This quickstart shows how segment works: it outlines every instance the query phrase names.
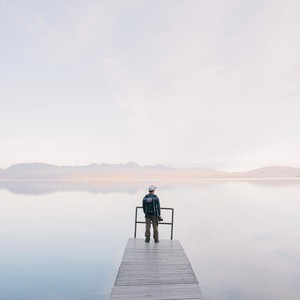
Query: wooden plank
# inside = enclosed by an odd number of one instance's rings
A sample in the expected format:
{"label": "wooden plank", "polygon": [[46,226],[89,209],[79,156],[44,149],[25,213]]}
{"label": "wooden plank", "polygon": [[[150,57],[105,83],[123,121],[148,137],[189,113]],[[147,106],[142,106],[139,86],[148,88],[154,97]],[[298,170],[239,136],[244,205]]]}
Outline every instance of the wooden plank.
{"label": "wooden plank", "polygon": [[162,300],[181,299],[203,299],[200,289],[199,284],[188,259],[178,240],[161,240],[160,243],[145,243],[143,239],[129,239],[125,251],[114,286],[109,300],[124,299],[140,300],[147,299],[158,299]]}
{"label": "wooden plank", "polygon": [[118,300],[122,299],[139,300],[149,299],[154,300],[187,300],[202,300],[203,298],[198,284],[193,284],[188,285],[184,284],[175,284],[171,285],[170,284],[166,285],[144,286],[123,286],[115,287],[114,286],[110,300]]}

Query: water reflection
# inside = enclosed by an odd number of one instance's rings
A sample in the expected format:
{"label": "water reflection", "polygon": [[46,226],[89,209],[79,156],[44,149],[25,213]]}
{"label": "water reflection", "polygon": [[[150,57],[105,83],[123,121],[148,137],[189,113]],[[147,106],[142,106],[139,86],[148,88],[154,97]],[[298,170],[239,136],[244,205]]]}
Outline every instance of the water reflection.
{"label": "water reflection", "polygon": [[[0,190],[5,189],[16,194],[27,195],[25,194],[34,195],[41,195],[61,191],[86,191],[92,193],[98,193],[125,192],[129,194],[133,194],[140,190],[144,190],[147,185],[149,185],[149,180],[133,180],[91,181],[71,181],[65,180],[57,181],[53,180],[49,181],[45,180],[38,181],[32,180],[0,180]],[[253,179],[248,181],[245,179],[240,180],[238,179],[233,180],[223,179],[216,180],[208,179],[196,180],[182,180],[174,181],[162,180],[157,183],[161,189],[164,188],[171,188],[178,185],[189,187],[211,186],[226,182],[249,182],[252,184],[260,185],[261,187],[266,186],[272,186],[274,187],[300,184],[300,179],[272,180],[265,180]]]}
{"label": "water reflection", "polygon": [[[94,183],[62,182],[1,182],[0,199],[0,299],[76,299],[107,299],[111,290],[128,237],[133,236],[135,206],[139,206],[146,191],[147,182],[133,182]],[[160,182],[158,191],[163,207],[174,207],[175,213],[174,238],[180,240],[191,262],[206,300],[263,299],[283,299],[295,300],[300,298],[300,248],[299,244],[300,230],[300,181],[212,181],[195,182]],[[161,238],[170,238],[169,228],[161,228]],[[138,237],[143,237],[143,224],[138,229]]]}
{"label": "water reflection", "polygon": [[0,188],[5,189],[13,193],[23,195],[27,194],[32,195],[40,195],[52,193],[60,191],[66,191],[64,192],[73,191],[86,191],[92,193],[98,193],[125,192],[131,194],[135,193],[139,189],[143,189],[147,183],[142,181],[96,181],[92,182],[86,181],[32,181],[28,180],[10,181],[0,181]]}

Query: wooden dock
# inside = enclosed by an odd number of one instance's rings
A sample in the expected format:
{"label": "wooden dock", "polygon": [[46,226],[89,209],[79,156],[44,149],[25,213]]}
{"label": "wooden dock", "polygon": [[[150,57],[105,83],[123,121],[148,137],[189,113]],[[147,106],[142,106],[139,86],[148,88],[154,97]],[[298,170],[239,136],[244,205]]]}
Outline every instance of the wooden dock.
{"label": "wooden dock", "polygon": [[128,241],[115,283],[109,300],[123,299],[140,300],[148,299],[171,300],[190,299],[188,300],[204,299],[200,290],[199,284],[186,255],[178,240],[161,240],[160,243],[155,244],[152,239],[150,243],[145,243],[143,239],[138,239],[130,238]]}

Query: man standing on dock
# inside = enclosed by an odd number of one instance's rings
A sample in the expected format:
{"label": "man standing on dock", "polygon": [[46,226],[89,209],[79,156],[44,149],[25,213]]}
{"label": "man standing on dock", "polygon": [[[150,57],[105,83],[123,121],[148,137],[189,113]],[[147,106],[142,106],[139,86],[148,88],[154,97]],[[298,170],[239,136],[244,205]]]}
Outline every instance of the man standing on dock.
{"label": "man standing on dock", "polygon": [[149,194],[144,197],[143,200],[143,209],[145,216],[146,225],[145,236],[146,237],[145,242],[148,243],[150,242],[150,230],[151,224],[152,222],[153,230],[153,236],[156,244],[157,243],[159,242],[158,223],[161,218],[160,215],[160,202],[158,197],[154,194],[155,192],[156,187],[152,185],[150,185],[148,189],[149,193]]}

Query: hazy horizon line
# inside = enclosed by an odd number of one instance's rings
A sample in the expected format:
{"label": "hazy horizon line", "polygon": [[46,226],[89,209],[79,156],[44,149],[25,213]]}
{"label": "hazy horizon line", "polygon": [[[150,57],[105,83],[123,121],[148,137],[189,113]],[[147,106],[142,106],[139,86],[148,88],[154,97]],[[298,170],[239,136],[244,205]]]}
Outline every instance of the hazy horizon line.
{"label": "hazy horizon line", "polygon": [[[50,165],[60,167],[84,167],[94,165],[110,165],[114,166],[119,165],[124,165],[124,166],[132,164],[136,165],[141,168],[146,167],[153,167],[158,166],[171,168],[176,169],[193,169],[198,168],[209,169],[217,171],[230,172],[228,173],[241,172],[246,172],[258,169],[272,167],[299,168],[299,166],[288,164],[265,164],[261,165],[261,164],[257,165],[245,164],[235,164],[240,166],[240,168],[228,167],[233,164],[227,163],[193,163],[195,164],[190,163],[186,164],[187,163],[167,163],[145,164],[141,164],[134,161],[121,162],[117,163],[107,162],[94,162],[82,164],[60,164],[52,163],[37,161],[32,161],[30,162],[20,162],[11,164],[6,167],[0,167],[0,170],[4,171],[8,169],[13,166],[20,165],[39,164],[46,165]],[[245,166],[242,169],[241,166]]]}

